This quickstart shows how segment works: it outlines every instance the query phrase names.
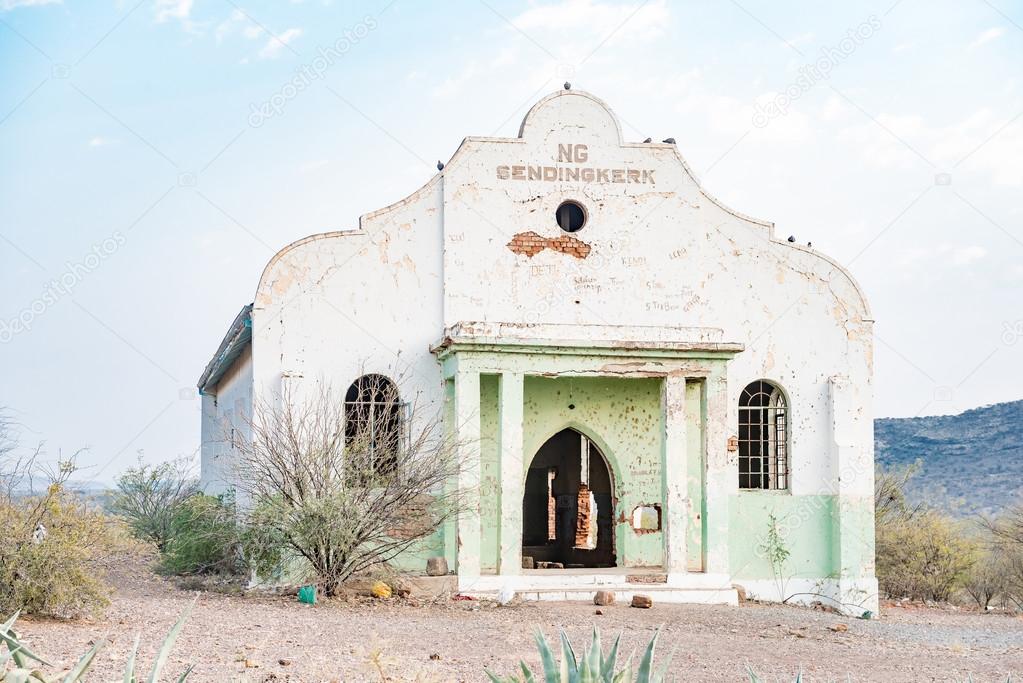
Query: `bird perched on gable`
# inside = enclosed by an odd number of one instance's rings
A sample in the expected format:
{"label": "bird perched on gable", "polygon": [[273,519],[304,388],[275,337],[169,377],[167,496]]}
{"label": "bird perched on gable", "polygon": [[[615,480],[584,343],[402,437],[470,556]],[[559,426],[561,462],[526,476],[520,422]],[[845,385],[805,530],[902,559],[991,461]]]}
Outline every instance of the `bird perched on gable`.
{"label": "bird perched on gable", "polygon": [[652,138],[648,137],[642,142],[646,143],[650,143],[652,142]]}
{"label": "bird perched on gable", "polygon": [[440,161],[438,161],[436,166],[438,171],[442,171],[444,168],[444,164]]}
{"label": "bird perched on gable", "polygon": [[570,82],[566,81],[564,84],[564,88],[565,90],[569,90],[571,89],[571,85]]}
{"label": "bird perched on gable", "polygon": [[787,239],[788,242],[793,243],[796,241],[796,237],[795,239],[794,235],[790,235]]}
{"label": "bird perched on gable", "polygon": [[676,144],[676,140],[672,137],[668,137],[670,138],[667,138],[662,141],[663,143],[672,144]]}

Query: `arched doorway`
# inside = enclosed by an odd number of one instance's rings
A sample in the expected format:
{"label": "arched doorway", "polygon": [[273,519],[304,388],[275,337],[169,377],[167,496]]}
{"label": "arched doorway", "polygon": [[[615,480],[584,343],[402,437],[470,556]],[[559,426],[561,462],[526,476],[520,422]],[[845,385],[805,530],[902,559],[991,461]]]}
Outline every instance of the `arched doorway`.
{"label": "arched doorway", "polygon": [[615,567],[613,482],[610,470],[603,455],[593,442],[577,430],[569,428],[556,433],[542,445],[532,459],[527,474],[523,499],[522,557],[531,557],[535,564],[546,562],[560,563],[564,568]]}

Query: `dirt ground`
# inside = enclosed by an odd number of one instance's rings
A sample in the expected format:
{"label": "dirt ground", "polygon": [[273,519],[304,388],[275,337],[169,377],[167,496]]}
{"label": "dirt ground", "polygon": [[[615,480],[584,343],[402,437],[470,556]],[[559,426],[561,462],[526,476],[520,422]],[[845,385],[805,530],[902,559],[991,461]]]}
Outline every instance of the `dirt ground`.
{"label": "dirt ground", "polygon": [[751,604],[736,607],[656,604],[649,610],[618,606],[600,608],[582,603],[518,604],[502,607],[489,603],[445,599],[432,603],[384,602],[364,599],[303,605],[292,596],[241,596],[184,589],[143,569],[116,578],[117,592],[103,619],[67,622],[24,618],[18,623],[29,646],[59,666],[69,666],[95,641],[106,636],[109,642],[100,655],[89,680],[118,680],[136,632],[142,632],[140,659],[147,667],[164,635],[191,601],[198,600],[172,656],[167,680],[175,680],[188,663],[196,666],[189,681],[377,682],[382,681],[485,681],[484,667],[506,675],[523,659],[536,670],[539,663],[531,632],[538,626],[551,638],[563,626],[580,651],[594,626],[600,627],[606,649],[615,635],[623,633],[623,652],[642,651],[655,629],[663,624],[658,661],[674,651],[671,670],[676,681],[748,681],[747,664],[766,681],[791,681],[800,670],[804,681],[958,681],[971,675],[976,683],[1023,678],[1023,617],[935,608],[886,608],[878,620],[865,621],[797,607]]}

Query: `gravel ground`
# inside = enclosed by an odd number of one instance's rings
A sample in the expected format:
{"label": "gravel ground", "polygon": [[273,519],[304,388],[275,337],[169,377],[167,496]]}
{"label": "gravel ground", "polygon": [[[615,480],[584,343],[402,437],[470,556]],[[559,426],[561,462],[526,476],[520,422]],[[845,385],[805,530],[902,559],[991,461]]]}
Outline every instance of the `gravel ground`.
{"label": "gravel ground", "polygon": [[[94,666],[92,680],[117,680],[136,632],[142,632],[141,660],[148,663],[169,627],[196,596],[196,605],[171,658],[172,681],[188,663],[196,664],[191,681],[332,681],[343,682],[392,681],[484,681],[483,667],[510,674],[520,658],[539,666],[531,631],[538,626],[550,637],[563,626],[581,651],[593,625],[600,627],[608,647],[609,638],[621,632],[624,652],[643,648],[657,627],[664,624],[659,659],[674,651],[671,670],[677,681],[743,681],[747,664],[767,681],[790,681],[801,670],[805,681],[957,681],[971,674],[976,683],[1023,677],[1023,618],[937,608],[886,608],[879,620],[865,621],[802,608],[748,603],[739,607],[654,605],[649,611],[620,606],[600,608],[582,603],[493,605],[489,603],[444,600],[428,605],[358,599],[301,605],[292,597],[232,596],[214,592],[187,591],[142,569],[115,579],[119,590],[102,620],[66,622],[23,618],[19,623],[27,644],[59,665],[68,666],[96,640],[105,636],[110,641]],[[848,631],[830,630],[843,623]]]}

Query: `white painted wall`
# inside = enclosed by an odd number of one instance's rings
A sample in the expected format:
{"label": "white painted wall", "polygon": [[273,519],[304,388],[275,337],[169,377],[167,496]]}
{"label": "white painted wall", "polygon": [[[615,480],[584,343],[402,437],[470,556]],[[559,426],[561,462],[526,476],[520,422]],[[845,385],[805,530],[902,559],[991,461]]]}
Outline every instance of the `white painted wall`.
{"label": "white painted wall", "polygon": [[[560,91],[539,102],[525,117],[519,139],[466,138],[442,172],[405,200],[361,218],[357,230],[316,235],[288,246],[271,259],[258,284],[253,312],[252,361],[235,379],[250,384],[256,396],[271,396],[287,381],[300,392],[328,383],[341,393],[360,373],[377,372],[398,378],[404,397],[421,402],[427,413],[440,410],[444,385],[430,348],[450,325],[468,321],[504,324],[503,333],[523,337],[593,338],[595,325],[635,330],[637,336],[657,340],[739,342],[747,348],[728,364],[730,424],[736,424],[738,395],[750,381],[765,378],[782,385],[790,401],[792,494],[834,493],[841,461],[858,465],[842,475],[842,494],[867,498],[872,493],[872,319],[859,287],[845,270],[815,250],[775,238],[773,226],[724,207],[701,188],[672,143],[623,143],[617,119],[600,100],[579,91]],[[553,213],[565,198],[580,201],[589,213],[588,225],[574,236],[591,247],[586,259],[547,249],[530,258],[507,247],[517,234],[533,231],[546,239],[562,236]],[[503,179],[499,167],[519,165],[624,169],[654,182],[596,182]],[[559,163],[559,145],[587,145],[585,163]],[[832,410],[829,387],[832,377],[845,377],[841,406]],[[204,445],[204,480],[207,454],[216,454]]]}
{"label": "white painted wall", "polygon": [[202,396],[201,474],[200,483],[204,491],[211,495],[218,495],[230,489],[237,461],[237,453],[232,444],[232,429],[236,440],[250,438],[253,397],[253,361],[251,347],[247,347],[238,357],[216,385]]}

